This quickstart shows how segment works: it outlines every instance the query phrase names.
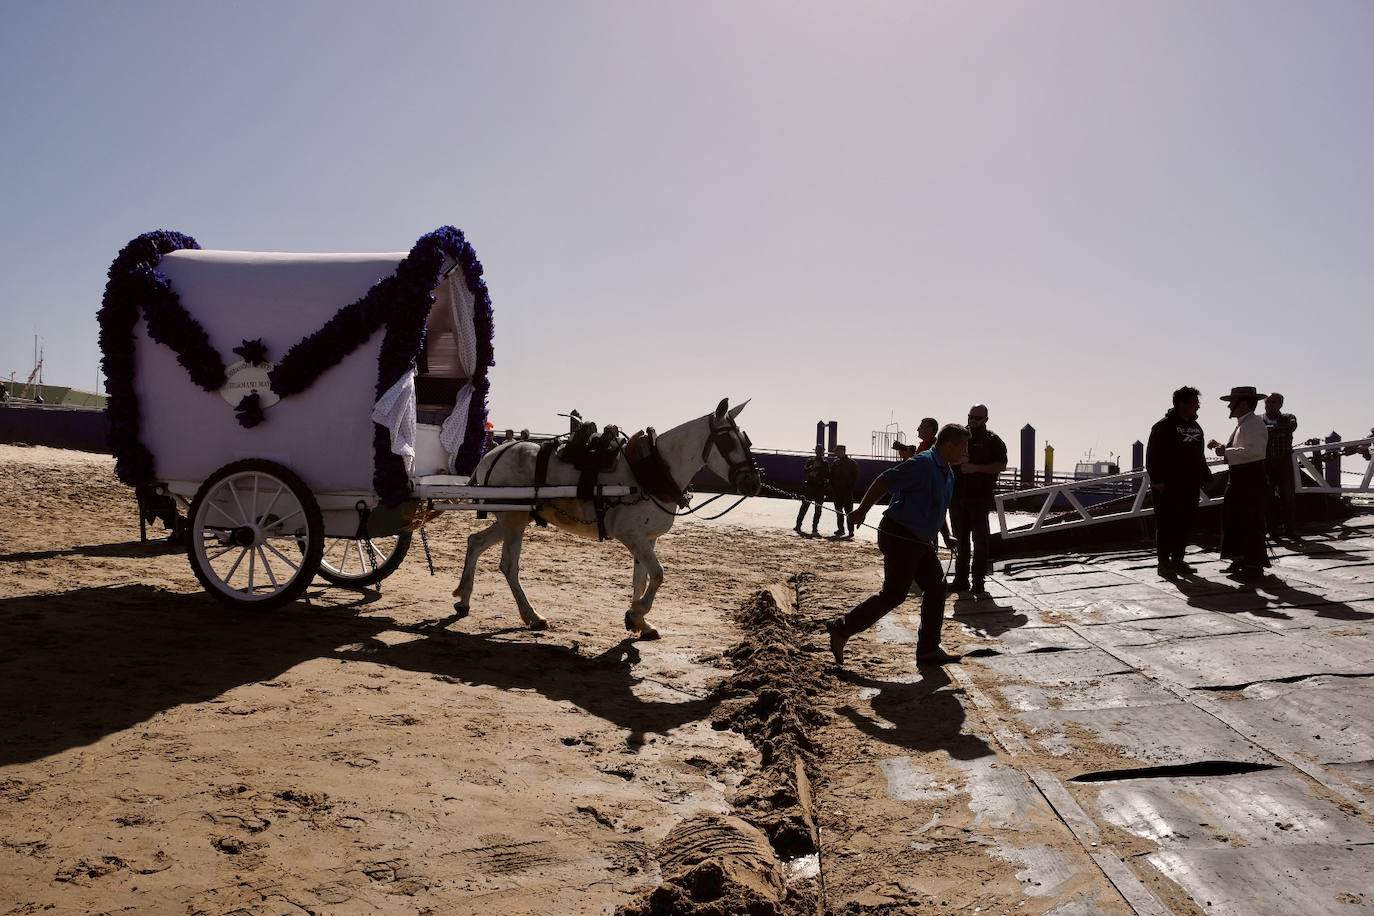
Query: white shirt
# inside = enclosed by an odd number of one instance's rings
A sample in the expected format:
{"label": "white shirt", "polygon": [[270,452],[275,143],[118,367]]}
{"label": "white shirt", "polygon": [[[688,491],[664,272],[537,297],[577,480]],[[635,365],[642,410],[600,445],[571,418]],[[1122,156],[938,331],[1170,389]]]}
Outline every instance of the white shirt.
{"label": "white shirt", "polygon": [[1238,418],[1237,426],[1229,438],[1225,452],[1225,460],[1229,466],[1243,465],[1264,460],[1267,454],[1268,430],[1262,418],[1252,411]]}

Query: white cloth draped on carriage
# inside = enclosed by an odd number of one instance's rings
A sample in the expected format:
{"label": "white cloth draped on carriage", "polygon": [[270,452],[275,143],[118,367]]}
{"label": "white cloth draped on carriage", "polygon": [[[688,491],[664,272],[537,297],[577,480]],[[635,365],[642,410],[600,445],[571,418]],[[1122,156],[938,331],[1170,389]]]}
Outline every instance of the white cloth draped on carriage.
{"label": "white cloth draped on carriage", "polygon": [[[208,393],[191,383],[172,350],[149,339],[143,319],[135,327],[136,387],[144,441],[155,457],[159,480],[199,481],[237,455],[266,457],[294,469],[315,492],[372,491],[374,422],[386,427],[392,453],[402,456],[412,476],[450,472],[469,426],[479,349],[474,315],[475,303],[460,266],[449,264],[436,289],[418,372],[412,369],[377,399],[378,365],[385,329],[379,329],[351,353],[344,354],[307,389],[269,404],[259,425],[247,430],[237,422],[230,392]],[[187,249],[165,254],[157,268],[168,277],[187,312],[200,324],[227,365],[237,360],[232,351],[244,341],[262,339],[270,362],[279,362],[290,347],[322,328],[340,309],[364,296],[378,280],[391,276],[407,253],[359,254],[288,254]]]}
{"label": "white cloth draped on carriage", "polygon": [[428,419],[436,419],[447,410],[439,425],[419,422],[421,402],[417,400],[417,370],[408,371],[374,404],[372,421],[389,428],[393,454],[401,455],[412,473],[428,474],[454,471],[453,461],[464,442],[473,393],[472,380],[477,372],[477,338],[474,326],[474,298],[458,269],[446,273],[435,291],[435,304],[430,317],[425,349],[425,374],[428,378],[461,380],[452,409],[441,404],[437,411],[426,411]]}

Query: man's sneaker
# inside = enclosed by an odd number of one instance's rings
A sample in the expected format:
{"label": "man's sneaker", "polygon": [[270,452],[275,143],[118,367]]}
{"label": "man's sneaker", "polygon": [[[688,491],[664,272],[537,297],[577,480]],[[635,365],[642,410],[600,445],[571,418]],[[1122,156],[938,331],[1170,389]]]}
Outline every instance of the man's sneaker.
{"label": "man's sneaker", "polygon": [[1184,574],[1193,574],[1197,571],[1195,567],[1183,560],[1174,560],[1171,565],[1176,572]]}
{"label": "man's sneaker", "polygon": [[825,627],[828,633],[830,646],[837,667],[843,667],[844,648],[848,638],[838,630],[838,618],[833,618],[825,621]]}
{"label": "man's sneaker", "polygon": [[985,588],[980,585],[975,585],[972,589],[970,595],[976,600],[988,600],[992,597]]}
{"label": "man's sneaker", "polygon": [[956,664],[960,662],[961,656],[950,654],[939,648],[932,650],[918,652],[916,656],[917,665],[941,666],[948,664]]}
{"label": "man's sneaker", "polygon": [[969,582],[965,579],[957,579],[949,586],[949,593],[962,593],[970,591]]}
{"label": "man's sneaker", "polygon": [[801,534],[802,532],[801,526],[802,525],[798,524],[794,527],[794,532]]}
{"label": "man's sneaker", "polygon": [[1160,562],[1157,566],[1157,573],[1161,578],[1168,579],[1173,579],[1177,577],[1178,572],[1173,564],[1166,562]]}

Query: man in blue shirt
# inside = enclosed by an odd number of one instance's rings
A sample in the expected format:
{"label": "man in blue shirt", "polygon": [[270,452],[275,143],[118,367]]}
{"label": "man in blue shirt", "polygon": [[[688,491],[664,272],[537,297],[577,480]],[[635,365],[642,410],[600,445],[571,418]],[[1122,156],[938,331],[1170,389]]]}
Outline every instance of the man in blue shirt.
{"label": "man in blue shirt", "polygon": [[905,600],[914,581],[923,589],[921,616],[916,655],[918,664],[944,664],[959,660],[939,647],[946,593],[943,568],[936,552],[935,540],[948,509],[954,486],[953,467],[963,463],[968,457],[969,430],[951,423],[938,431],[933,447],[883,472],[870,487],[850,519],[854,526],[862,525],[866,514],[881,497],[892,495],[878,530],[878,547],[884,558],[883,588],[848,612],[825,622],[836,664],[842,666],[844,647],[848,639],[871,626]]}

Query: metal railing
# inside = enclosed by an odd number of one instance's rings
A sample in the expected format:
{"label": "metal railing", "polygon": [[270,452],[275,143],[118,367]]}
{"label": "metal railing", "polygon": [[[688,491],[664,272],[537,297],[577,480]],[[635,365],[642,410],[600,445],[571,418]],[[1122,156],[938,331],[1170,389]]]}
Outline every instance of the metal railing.
{"label": "metal railing", "polygon": [[[1148,471],[1142,470],[996,494],[994,498],[1001,536],[1004,540],[1030,536],[1046,530],[1058,531],[1153,515],[1154,509],[1144,504],[1151,487]],[[1358,440],[1294,447],[1291,460],[1296,492],[1347,495],[1374,494],[1374,437]],[[1008,528],[1006,502],[1043,497],[1043,501],[1031,524]],[[1103,503],[1110,508],[1102,515],[1093,515],[1080,498],[1080,492],[1119,488],[1123,495]],[[1341,458],[1357,455],[1367,463],[1363,472],[1339,471],[1328,478],[1326,470]],[[1219,504],[1223,499],[1200,492],[1199,507]],[[1341,474],[1361,479],[1357,485],[1344,485]],[[1054,509],[1061,496],[1069,508]],[[1225,461],[1214,460],[1208,466],[1223,466]],[[1129,497],[1129,508],[1117,509]]]}
{"label": "metal railing", "polygon": [[[1001,538],[1005,540],[1030,536],[1045,530],[1059,531],[1133,518],[1143,518],[1154,514],[1154,508],[1143,505],[1151,486],[1148,472],[1143,469],[1115,475],[1078,480],[1050,486],[998,494],[994,497]],[[1105,488],[1121,488],[1124,495],[1108,501],[1108,505],[1118,504],[1129,498],[1130,508],[1094,516],[1079,498],[1079,491],[1101,491]],[[1019,500],[1043,496],[1044,500],[1030,525],[1008,528],[1006,500]],[[1220,503],[1221,497],[1210,497],[1200,490],[1200,507]],[[1051,515],[1061,495],[1070,508],[1058,510],[1058,514]]]}
{"label": "metal railing", "polygon": [[[1292,458],[1295,478],[1295,492],[1353,495],[1372,493],[1371,483],[1374,479],[1374,437],[1346,442],[1324,443],[1320,445],[1294,447]],[[1340,458],[1357,455],[1365,461],[1366,466],[1363,472],[1344,470],[1340,468]],[[1360,478],[1360,484],[1348,487],[1342,483],[1342,475]],[[1308,472],[1310,479],[1304,479],[1303,470]]]}

